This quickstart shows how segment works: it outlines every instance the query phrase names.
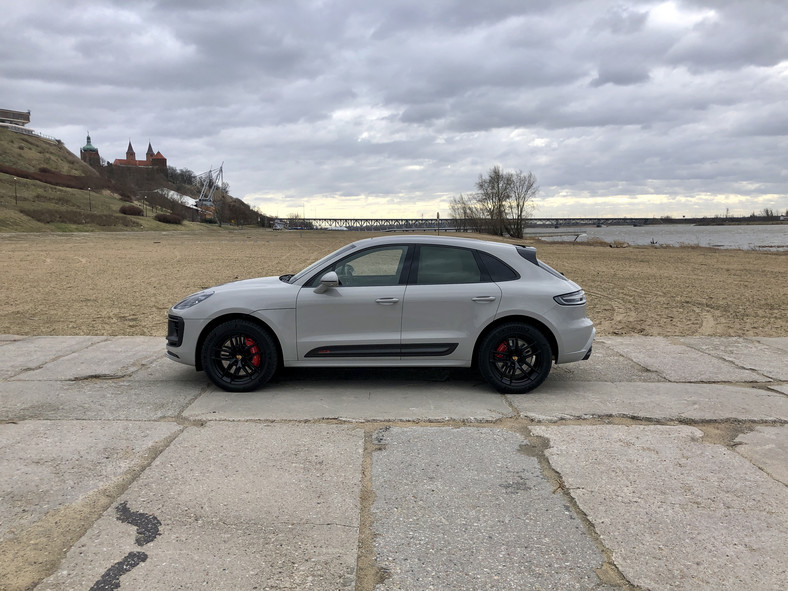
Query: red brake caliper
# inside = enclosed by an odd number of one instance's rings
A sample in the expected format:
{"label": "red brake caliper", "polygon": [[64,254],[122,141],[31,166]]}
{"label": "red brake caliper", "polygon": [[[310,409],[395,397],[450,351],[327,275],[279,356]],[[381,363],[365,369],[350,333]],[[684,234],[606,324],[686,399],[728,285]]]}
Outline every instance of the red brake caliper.
{"label": "red brake caliper", "polygon": [[502,342],[503,343],[500,343],[496,350],[495,358],[498,359],[502,359],[504,358],[504,354],[508,351],[508,347],[506,343]]}
{"label": "red brake caliper", "polygon": [[247,337],[245,340],[245,344],[250,347],[249,351],[252,356],[251,360],[252,366],[259,367],[261,363],[261,358],[259,349],[255,343],[253,339]]}

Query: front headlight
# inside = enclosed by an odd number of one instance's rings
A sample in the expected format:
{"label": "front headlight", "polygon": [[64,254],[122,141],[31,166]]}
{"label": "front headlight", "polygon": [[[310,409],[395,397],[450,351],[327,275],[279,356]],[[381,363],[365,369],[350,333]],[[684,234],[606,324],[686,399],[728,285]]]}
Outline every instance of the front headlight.
{"label": "front headlight", "polygon": [[583,290],[578,290],[578,291],[556,296],[553,298],[559,305],[572,306],[581,305],[586,304],[586,298],[585,294]]}
{"label": "front headlight", "polygon": [[186,298],[175,305],[173,308],[179,310],[190,308],[198,304],[215,293],[212,291],[203,291],[191,295]]}

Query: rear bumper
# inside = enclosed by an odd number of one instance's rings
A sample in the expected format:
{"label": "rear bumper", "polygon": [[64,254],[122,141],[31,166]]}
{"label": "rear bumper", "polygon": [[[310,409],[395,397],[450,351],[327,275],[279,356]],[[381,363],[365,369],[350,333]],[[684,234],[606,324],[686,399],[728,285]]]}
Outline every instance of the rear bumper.
{"label": "rear bumper", "polygon": [[582,347],[560,354],[555,364],[561,364],[584,360],[588,359],[591,354],[593,342],[596,333],[596,329],[592,326],[590,326],[588,336],[584,339],[585,341]]}

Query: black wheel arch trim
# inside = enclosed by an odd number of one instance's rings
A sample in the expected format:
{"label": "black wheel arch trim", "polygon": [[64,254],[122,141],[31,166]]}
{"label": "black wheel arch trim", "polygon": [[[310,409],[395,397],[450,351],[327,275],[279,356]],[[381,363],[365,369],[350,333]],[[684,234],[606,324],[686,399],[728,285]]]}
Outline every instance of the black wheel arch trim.
{"label": "black wheel arch trim", "polygon": [[551,355],[554,362],[557,359],[559,350],[557,341],[554,334],[550,328],[538,320],[528,316],[518,315],[504,316],[506,317],[497,318],[483,329],[478,336],[474,345],[472,364],[475,366],[477,362],[478,351],[482,341],[492,331],[504,324],[515,322],[529,325],[540,331],[547,340],[551,350]]}
{"label": "black wheel arch trim", "polygon": [[283,363],[283,353],[281,344],[275,332],[264,322],[257,317],[246,314],[238,313],[231,313],[212,319],[202,330],[201,334],[199,335],[195,351],[195,368],[198,372],[203,370],[202,363],[202,351],[206,338],[215,327],[226,322],[236,320],[242,320],[254,323],[267,332],[273,340],[276,345],[278,352],[279,363]]}

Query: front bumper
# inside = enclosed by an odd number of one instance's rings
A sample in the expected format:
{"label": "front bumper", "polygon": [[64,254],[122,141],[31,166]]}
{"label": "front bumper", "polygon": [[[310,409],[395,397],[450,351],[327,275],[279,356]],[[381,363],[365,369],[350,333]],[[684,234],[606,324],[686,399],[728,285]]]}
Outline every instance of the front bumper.
{"label": "front bumper", "polygon": [[167,342],[168,348],[171,347],[177,348],[181,346],[183,341],[184,327],[185,325],[184,318],[170,314],[168,317],[168,327]]}

